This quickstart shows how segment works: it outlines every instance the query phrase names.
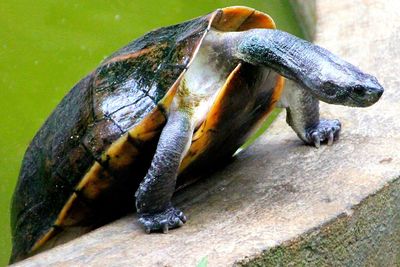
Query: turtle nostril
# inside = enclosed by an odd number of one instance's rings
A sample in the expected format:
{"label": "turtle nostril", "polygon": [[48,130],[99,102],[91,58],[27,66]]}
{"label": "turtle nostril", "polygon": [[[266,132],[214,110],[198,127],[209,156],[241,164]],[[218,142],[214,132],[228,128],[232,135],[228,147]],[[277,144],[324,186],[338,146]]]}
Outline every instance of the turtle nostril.
{"label": "turtle nostril", "polygon": [[378,97],[381,97],[384,91],[383,88],[379,88],[376,93]]}

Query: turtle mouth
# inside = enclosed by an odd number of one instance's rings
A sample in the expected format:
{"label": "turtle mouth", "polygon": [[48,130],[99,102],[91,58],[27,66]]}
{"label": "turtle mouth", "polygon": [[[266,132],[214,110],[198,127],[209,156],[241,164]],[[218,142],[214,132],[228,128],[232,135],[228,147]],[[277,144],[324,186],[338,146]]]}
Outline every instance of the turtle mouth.
{"label": "turtle mouth", "polygon": [[354,99],[351,95],[351,93],[345,90],[336,89],[336,91],[332,91],[330,87],[326,92],[326,93],[325,97],[321,97],[320,99],[325,102],[331,104],[347,105],[356,106],[360,104],[359,100]]}
{"label": "turtle mouth", "polygon": [[370,88],[360,88],[356,87],[358,88],[353,88],[353,90],[348,96],[352,101],[354,103],[358,106],[361,107],[367,107],[372,105],[378,101],[382,95],[384,91],[382,87]]}
{"label": "turtle mouth", "polygon": [[347,97],[351,99],[351,100],[349,104],[351,105],[349,106],[359,107],[363,107],[371,105],[367,103],[366,103],[363,101],[362,101],[356,97],[352,96],[352,94],[347,95],[349,96]]}

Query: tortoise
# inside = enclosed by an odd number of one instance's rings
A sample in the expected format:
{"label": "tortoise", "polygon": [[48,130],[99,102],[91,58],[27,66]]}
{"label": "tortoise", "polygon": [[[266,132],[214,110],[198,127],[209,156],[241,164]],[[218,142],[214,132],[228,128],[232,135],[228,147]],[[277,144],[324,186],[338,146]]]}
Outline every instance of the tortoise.
{"label": "tortoise", "polygon": [[[329,103],[358,107],[367,107],[377,102],[384,91],[377,79],[320,47],[275,28],[275,23],[268,15],[250,8],[237,6],[219,9],[207,15],[175,25],[156,29],[133,41],[107,58],[92,72],[75,85],[56,108],[33,139],[25,154],[12,203],[11,217],[13,249],[10,262],[16,262],[44,249],[52,238],[80,226],[90,229],[100,226],[136,209],[140,223],[147,233],[164,231],[181,226],[187,221],[182,211],[172,205],[171,198],[176,189],[190,182],[230,158],[276,106],[286,108],[288,123],[304,143],[318,147],[323,143],[330,145],[339,137],[341,125],[338,120],[319,119],[319,100]],[[292,80],[292,86],[284,88],[285,77]]]}

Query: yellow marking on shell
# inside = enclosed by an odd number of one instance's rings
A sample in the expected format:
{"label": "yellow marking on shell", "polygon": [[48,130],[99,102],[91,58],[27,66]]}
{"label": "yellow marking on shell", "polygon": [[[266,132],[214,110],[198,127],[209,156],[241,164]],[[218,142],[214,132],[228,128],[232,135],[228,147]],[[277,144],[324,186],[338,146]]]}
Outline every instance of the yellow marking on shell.
{"label": "yellow marking on shell", "polygon": [[[157,107],[149,114],[135,127],[128,132],[131,137],[138,140],[145,142],[150,140],[158,133],[159,133],[166,120],[166,118],[162,111]],[[124,136],[124,140],[127,140],[128,136]],[[110,148],[110,150],[114,150],[114,148]]]}
{"label": "yellow marking on shell", "polygon": [[41,247],[56,234],[56,229],[53,227],[51,227],[51,229],[43,235],[40,239],[36,241],[30,250],[29,254],[37,250]]}
{"label": "yellow marking on shell", "polygon": [[[93,199],[97,197],[96,190],[92,193],[87,187],[95,180],[101,179],[98,177],[103,177],[105,178],[101,180],[106,180],[109,176],[101,165],[97,162],[96,161],[92,167],[91,167],[89,171],[75,188],[75,191],[80,191],[81,195],[88,199]],[[74,200],[78,198],[75,192],[70,198],[70,200]],[[70,207],[66,207],[69,202],[70,201],[68,201],[64,208],[68,208]],[[101,186],[101,182],[97,185]],[[103,176],[105,173],[105,177]]]}
{"label": "yellow marking on shell", "polygon": [[[100,164],[96,162],[85,175],[78,185],[76,187],[75,191],[79,192],[80,196],[78,196],[76,192],[73,192],[64,206],[60,212],[54,224],[56,225],[63,226],[73,225],[81,220],[84,216],[84,210],[80,211],[75,211],[83,209],[83,205],[78,204],[80,198],[84,198],[88,200],[92,200],[97,198],[102,191],[109,186],[112,181],[112,178],[109,174]],[[68,221],[68,217],[70,220]]]}
{"label": "yellow marking on shell", "polygon": [[77,198],[72,204],[65,218],[62,222],[61,228],[62,227],[67,227],[79,225],[79,223],[80,223],[86,219],[84,218],[88,218],[91,213],[91,209],[89,205],[85,202],[87,200],[84,200],[75,193],[78,197]]}
{"label": "yellow marking on shell", "polygon": [[78,197],[82,197],[88,200],[94,200],[100,195],[103,190],[108,188],[113,181],[113,178],[109,172],[105,169],[98,163],[96,162],[93,167],[91,172],[89,176],[85,176],[85,181],[83,181],[76,187],[76,191],[80,193]]}
{"label": "yellow marking on shell", "polygon": [[120,138],[115,142],[113,144],[107,151],[107,152],[103,154],[101,159],[103,163],[107,164],[107,168],[114,170],[118,170],[123,169],[129,166],[140,153],[139,149],[132,143],[128,141],[129,137],[127,133],[124,136]]}
{"label": "yellow marking on shell", "polygon": [[[150,131],[149,131],[145,133],[138,133],[134,131],[133,131],[131,136],[133,136],[135,135],[137,140],[144,141],[152,140],[154,137],[160,133],[162,129],[161,128]],[[165,121],[164,119],[163,124]]]}
{"label": "yellow marking on shell", "polygon": [[67,215],[67,214],[73,203],[77,197],[78,196],[74,193],[73,193],[68,200],[61,211],[60,212],[55,222],[56,225],[61,225],[62,223],[65,219]]}

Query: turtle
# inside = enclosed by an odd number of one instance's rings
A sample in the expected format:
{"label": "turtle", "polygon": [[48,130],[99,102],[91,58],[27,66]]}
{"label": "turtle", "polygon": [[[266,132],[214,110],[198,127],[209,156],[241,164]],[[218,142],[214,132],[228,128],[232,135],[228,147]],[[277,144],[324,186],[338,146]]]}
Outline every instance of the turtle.
{"label": "turtle", "polygon": [[[234,6],[218,9],[206,15],[178,24],[154,30],[133,41],[104,60],[97,68],[76,84],[55,109],[32,140],[25,154],[12,201],[11,220],[13,248],[10,263],[19,261],[44,249],[55,236],[60,236],[77,227],[91,229],[107,223],[129,212],[137,211],[138,221],[147,233],[162,232],[182,226],[188,220],[181,210],[173,205],[171,198],[176,190],[186,185],[231,158],[247,139],[262,123],[276,106],[287,110],[287,122],[305,144],[318,147],[323,143],[330,145],[339,137],[341,125],[338,120],[320,119],[318,101],[356,107],[367,107],[378,101],[384,90],[375,77],[364,72],[325,49],[276,28],[273,20],[268,14],[246,7]],[[291,87],[285,86],[285,79],[292,80]]]}

